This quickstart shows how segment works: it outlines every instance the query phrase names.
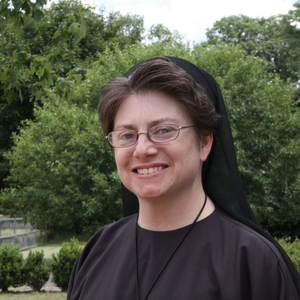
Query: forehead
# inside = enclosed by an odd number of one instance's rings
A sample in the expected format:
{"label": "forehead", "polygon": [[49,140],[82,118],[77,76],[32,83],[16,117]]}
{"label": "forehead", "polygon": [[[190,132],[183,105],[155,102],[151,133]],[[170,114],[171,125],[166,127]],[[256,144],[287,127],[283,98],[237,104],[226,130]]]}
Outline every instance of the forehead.
{"label": "forehead", "polygon": [[173,97],[162,93],[148,92],[150,93],[136,94],[132,95],[126,98],[119,107],[114,119],[114,130],[121,128],[134,128],[140,126],[147,126],[147,127],[156,125],[160,123],[164,123],[175,124],[181,126],[191,124],[191,118],[182,105]]}

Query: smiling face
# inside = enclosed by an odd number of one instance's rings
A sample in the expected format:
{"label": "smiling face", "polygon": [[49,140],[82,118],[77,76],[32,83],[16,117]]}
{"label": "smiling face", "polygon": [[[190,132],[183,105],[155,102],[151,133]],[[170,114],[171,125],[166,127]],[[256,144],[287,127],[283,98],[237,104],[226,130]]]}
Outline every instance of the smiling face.
{"label": "smiling face", "polygon": [[[194,189],[199,187],[201,180],[201,162],[205,160],[210,150],[210,146],[204,147],[198,137],[195,128],[182,129],[177,139],[173,141],[164,143],[154,143],[148,138],[146,134],[140,134],[136,144],[125,148],[115,148],[114,152],[119,175],[124,185],[141,199],[176,197],[187,195]],[[121,103],[114,120],[114,130],[125,129],[131,129],[137,131],[147,131],[153,126],[161,124],[173,124],[181,126],[193,125],[190,117],[180,105],[172,97],[159,93],[148,93],[130,96]]]}

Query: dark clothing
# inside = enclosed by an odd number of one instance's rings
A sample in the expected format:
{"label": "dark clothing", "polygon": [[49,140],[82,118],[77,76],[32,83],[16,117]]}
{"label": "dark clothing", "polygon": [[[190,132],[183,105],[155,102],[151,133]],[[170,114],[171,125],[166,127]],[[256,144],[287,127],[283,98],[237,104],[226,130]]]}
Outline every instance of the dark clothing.
{"label": "dark clothing", "polygon": [[[278,300],[298,300],[299,297],[289,271],[277,248],[268,240],[245,225],[233,219],[220,209],[216,209],[210,216],[196,223],[194,227],[176,253],[154,286],[147,300],[190,300],[194,299],[217,300]],[[136,300],[135,239],[136,214],[122,219],[99,230],[88,243],[79,258],[73,270],[69,285],[68,300],[92,300],[96,299],[107,300]],[[173,231],[159,232],[150,231],[138,227],[139,273],[140,299],[144,299],[153,281],[189,228],[188,226]]]}

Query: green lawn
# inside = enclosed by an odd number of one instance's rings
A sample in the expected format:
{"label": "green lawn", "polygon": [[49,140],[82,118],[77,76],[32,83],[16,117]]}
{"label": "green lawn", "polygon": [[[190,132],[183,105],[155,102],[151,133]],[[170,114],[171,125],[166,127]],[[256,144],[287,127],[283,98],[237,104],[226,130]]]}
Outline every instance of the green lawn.
{"label": "green lawn", "polygon": [[22,293],[14,294],[10,293],[6,294],[0,293],[0,296],[1,300],[3,299],[16,300],[41,300],[45,299],[50,300],[66,300],[67,294],[67,293],[60,292],[58,293],[43,293],[45,292],[40,293],[34,292],[30,292],[32,293]]}
{"label": "green lawn", "polygon": [[[53,258],[52,257],[53,254],[57,254],[61,248],[61,243],[54,244],[50,243],[51,244],[42,244],[38,246],[31,248],[27,250],[21,251],[22,254],[24,259],[26,259],[30,251],[39,251],[43,250],[44,252],[45,258],[48,265],[52,262]],[[85,246],[86,242],[81,242],[79,243],[83,246]]]}
{"label": "green lawn", "polygon": [[52,254],[57,254],[61,247],[61,244],[43,244],[29,249],[21,252],[23,256],[24,259],[26,259],[30,251],[39,251],[43,250],[44,252],[45,258],[48,265],[52,262],[53,258],[52,259]]}

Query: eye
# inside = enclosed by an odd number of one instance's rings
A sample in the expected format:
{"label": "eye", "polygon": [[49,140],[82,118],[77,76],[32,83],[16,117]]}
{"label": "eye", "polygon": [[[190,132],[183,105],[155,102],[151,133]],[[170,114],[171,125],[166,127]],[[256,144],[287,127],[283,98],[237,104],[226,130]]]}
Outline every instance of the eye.
{"label": "eye", "polygon": [[163,126],[158,126],[154,128],[153,127],[152,135],[165,135],[172,134],[178,130],[174,127],[167,125],[161,125]]}
{"label": "eye", "polygon": [[135,139],[136,135],[136,133],[131,131],[124,131],[126,132],[121,132],[119,135],[118,139],[121,140],[128,140]]}

